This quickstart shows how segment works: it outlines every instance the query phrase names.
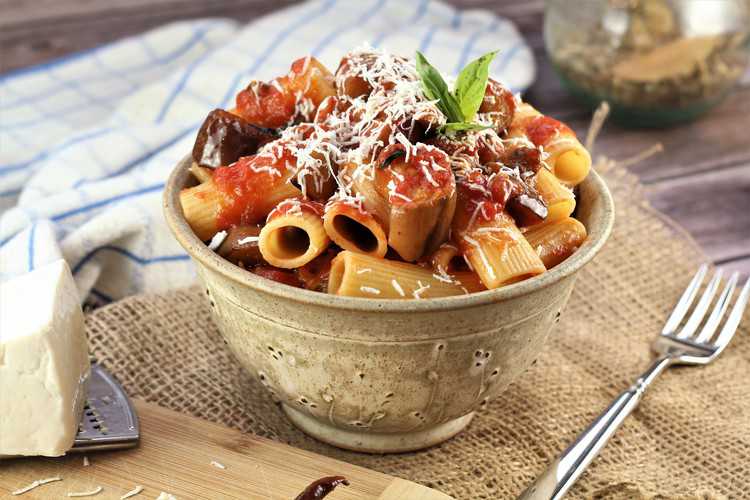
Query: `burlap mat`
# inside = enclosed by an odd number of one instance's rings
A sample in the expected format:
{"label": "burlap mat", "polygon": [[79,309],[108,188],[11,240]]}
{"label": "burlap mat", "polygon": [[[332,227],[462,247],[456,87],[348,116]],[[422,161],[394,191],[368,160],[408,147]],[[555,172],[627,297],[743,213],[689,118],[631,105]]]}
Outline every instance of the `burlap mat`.
{"label": "burlap mat", "polygon": [[[627,387],[649,362],[649,343],[703,257],[698,247],[646,205],[637,183],[618,168],[605,174],[617,202],[617,224],[610,241],[598,257],[582,271],[569,304],[537,363],[474,420],[468,429],[445,444],[420,452],[379,457],[344,451],[319,443],[294,428],[256,380],[245,374],[232,357],[212,321],[201,291],[197,287],[161,296],[134,297],[97,310],[87,317],[91,345],[98,359],[121,380],[129,394],[183,412],[434,487],[460,499],[514,498],[619,392]],[[719,361],[705,368],[684,368],[667,371],[570,493],[570,498],[738,498],[750,495],[750,319],[746,313],[741,332]]]}

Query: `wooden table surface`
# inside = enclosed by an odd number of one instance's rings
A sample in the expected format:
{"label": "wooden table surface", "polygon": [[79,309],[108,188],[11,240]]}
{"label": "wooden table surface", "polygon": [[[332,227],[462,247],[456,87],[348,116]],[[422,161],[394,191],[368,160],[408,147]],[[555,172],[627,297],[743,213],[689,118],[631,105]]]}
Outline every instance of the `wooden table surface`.
{"label": "wooden table surface", "polygon": [[[746,278],[750,273],[750,79],[745,77],[744,82],[724,103],[696,122],[665,130],[627,130],[610,123],[605,126],[597,144],[597,151],[614,158],[625,158],[658,142],[664,144],[665,152],[630,168],[647,188],[648,196],[652,204],[687,229],[717,265],[730,270],[740,270]],[[147,30],[172,20],[211,16],[233,18],[244,22],[295,2],[290,0],[115,0],[100,2],[93,0],[0,0],[0,72],[31,65]],[[541,32],[543,0],[450,0],[453,4],[465,8],[485,8],[514,20],[534,51],[538,65],[538,79],[524,97],[542,111],[568,123],[580,134],[585,133],[591,114],[581,107],[566,93],[553,73],[545,53]]]}

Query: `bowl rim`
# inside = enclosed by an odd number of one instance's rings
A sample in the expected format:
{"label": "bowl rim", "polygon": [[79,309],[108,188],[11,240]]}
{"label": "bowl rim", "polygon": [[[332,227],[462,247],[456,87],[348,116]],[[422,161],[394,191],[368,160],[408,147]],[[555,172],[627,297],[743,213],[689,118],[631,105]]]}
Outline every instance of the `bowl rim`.
{"label": "bowl rim", "polygon": [[593,188],[597,201],[592,214],[592,227],[587,227],[588,237],[582,246],[572,255],[549,271],[523,281],[495,289],[463,295],[428,299],[380,299],[338,296],[289,286],[256,275],[229,262],[210,249],[194,233],[184,217],[179,200],[179,193],[189,179],[189,169],[193,161],[189,153],[175,167],[169,177],[163,191],[163,210],[167,223],[176,239],[192,258],[202,265],[241,286],[294,302],[334,309],[367,312],[419,312],[442,311],[475,307],[508,300],[546,288],[575,273],[596,255],[605,243],[611,232],[614,221],[614,203],[610,192],[601,176],[592,168],[584,183]]}

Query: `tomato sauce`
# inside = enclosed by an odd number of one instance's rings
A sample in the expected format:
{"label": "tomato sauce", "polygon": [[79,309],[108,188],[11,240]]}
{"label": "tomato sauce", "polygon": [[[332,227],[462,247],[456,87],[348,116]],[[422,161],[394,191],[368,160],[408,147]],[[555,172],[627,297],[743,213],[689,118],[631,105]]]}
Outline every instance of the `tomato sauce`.
{"label": "tomato sauce", "polygon": [[268,215],[267,222],[277,217],[298,211],[322,217],[324,213],[324,205],[318,202],[296,198],[292,198],[283,201],[276,206]]}
{"label": "tomato sauce", "polygon": [[287,90],[288,81],[286,77],[281,77],[271,83],[259,82],[252,82],[248,87],[237,94],[236,103],[237,112],[250,123],[263,127],[278,128],[288,124],[294,117],[296,110],[296,100],[294,94]]}
{"label": "tomato sauce", "polygon": [[294,272],[288,270],[284,270],[270,266],[257,266],[251,271],[256,275],[281,283],[296,287],[301,289],[303,285]]}
{"label": "tomato sauce", "polygon": [[571,129],[556,119],[542,115],[538,115],[529,119],[525,126],[526,134],[531,142],[538,146],[547,144],[554,135],[574,135]]}
{"label": "tomato sauce", "polygon": [[[449,196],[455,188],[454,178],[450,165],[449,159],[446,153],[437,148],[420,144],[411,147],[408,162],[406,158],[406,148],[401,144],[393,144],[382,151],[378,158],[379,165],[401,150],[404,154],[396,158],[386,168],[386,183],[392,185],[388,189],[390,203],[397,206],[403,206],[412,203],[428,202],[444,196]],[[384,169],[378,169],[379,174]]]}
{"label": "tomato sauce", "polygon": [[287,148],[279,148],[281,155],[277,158],[274,154],[267,152],[260,154],[241,158],[232,165],[215,169],[213,178],[218,190],[222,195],[221,207],[217,216],[217,225],[219,229],[226,229],[234,225],[247,225],[256,224],[262,221],[267,213],[274,207],[268,205],[274,203],[271,193],[282,184],[287,182],[288,174],[287,165],[295,165],[296,159],[293,153]]}

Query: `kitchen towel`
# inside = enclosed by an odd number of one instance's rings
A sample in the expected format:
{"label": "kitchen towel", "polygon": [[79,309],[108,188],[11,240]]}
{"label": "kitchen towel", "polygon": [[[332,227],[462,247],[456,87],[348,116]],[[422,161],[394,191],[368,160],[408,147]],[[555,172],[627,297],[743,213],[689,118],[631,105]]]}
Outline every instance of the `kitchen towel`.
{"label": "kitchen towel", "polygon": [[436,1],[401,2],[394,0],[314,0],[274,13],[243,27],[230,20],[208,19],[177,23],[58,61],[0,76],[0,280],[29,271],[62,255],[69,263],[82,296],[106,303],[137,292],[158,292],[192,283],[195,274],[186,254],[172,237],[161,215],[161,190],[170,171],[192,148],[195,132],[210,109],[232,107],[235,94],[253,79],[268,79],[287,72],[292,60],[311,53],[334,72],[343,53],[363,42],[411,57],[418,48],[445,73],[455,74],[469,61],[490,50],[500,50],[490,73],[518,93],[533,82],[535,68],[532,53],[511,22],[484,10],[461,11]]}
{"label": "kitchen towel", "polygon": [[[596,258],[581,270],[567,306],[536,363],[511,386],[479,412],[467,429],[444,444],[419,452],[380,456],[348,452],[316,441],[294,428],[257,377],[244,370],[232,355],[212,319],[205,291],[198,287],[156,295],[135,296],[97,310],[86,317],[91,351],[124,385],[128,394],[192,415],[428,485],[462,500],[492,500],[514,498],[623,390],[649,365],[649,346],[696,269],[707,257],[686,233],[649,207],[635,178],[620,168],[603,172],[615,200],[617,216],[611,238]],[[749,498],[750,486],[750,308],[730,346],[711,366],[669,370],[650,388],[639,408],[629,418],[565,498],[620,500],[710,500]]]}

